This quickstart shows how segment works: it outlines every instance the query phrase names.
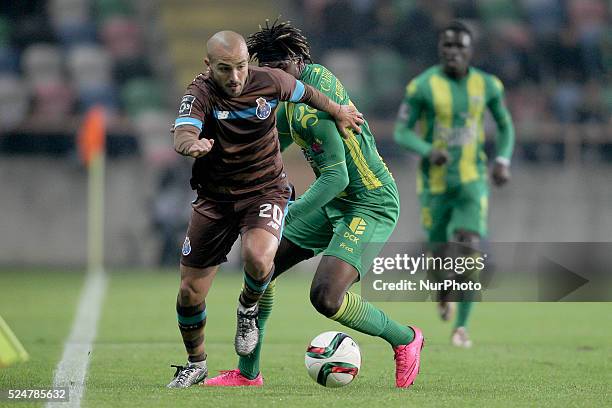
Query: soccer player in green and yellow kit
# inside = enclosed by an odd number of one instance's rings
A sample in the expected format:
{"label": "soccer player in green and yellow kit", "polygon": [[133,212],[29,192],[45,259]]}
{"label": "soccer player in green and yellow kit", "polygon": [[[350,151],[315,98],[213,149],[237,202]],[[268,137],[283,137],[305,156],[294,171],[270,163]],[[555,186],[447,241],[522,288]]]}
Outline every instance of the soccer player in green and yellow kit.
{"label": "soccer player in green and yellow kit", "polygon": [[[439,37],[439,51],[441,64],[431,67],[411,81],[407,86],[405,98],[400,108],[394,135],[396,143],[422,156],[417,179],[417,188],[421,204],[421,219],[434,254],[438,256],[450,255],[449,246],[441,243],[458,242],[464,257],[472,255],[480,240],[487,235],[488,190],[487,177],[487,159],[484,149],[484,131],[483,124],[485,108],[489,109],[497,125],[496,157],[492,173],[493,182],[500,187],[510,179],[509,165],[514,143],[514,131],[510,115],[503,102],[503,86],[499,79],[476,68],[470,66],[473,49],[473,37],[469,28],[456,20],[442,30]],[[468,295],[461,296],[451,339],[452,344],[461,347],[470,347],[471,343],[466,330],[469,315],[473,304]],[[439,306],[441,316],[445,321],[450,318],[451,305],[442,293]],[[420,133],[414,131],[418,122],[420,127]]]}
{"label": "soccer player in green and yellow kit", "polygon": [[[289,207],[282,239],[274,261],[274,276],[259,303],[259,342],[249,356],[240,357],[238,369],[228,371],[206,381],[205,386],[262,386],[263,379],[259,371],[259,362],[265,324],[271,312],[275,287],[274,279],[293,266],[318,254],[323,255],[312,282],[310,293],[311,302],[317,311],[329,318],[355,330],[384,339],[393,347],[396,366],[395,375],[397,387],[404,388],[411,385],[419,371],[423,336],[421,330],[413,326],[404,326],[391,319],[381,310],[348,289],[367,272],[372,261],[391,234],[399,216],[399,196],[395,182],[378,152],[367,122],[362,125],[362,132],[342,139],[329,115],[301,103],[290,103],[279,108],[277,125],[283,148],[294,142],[300,147],[316,175],[316,180],[302,196]],[[342,106],[351,104],[348,94],[338,79],[323,66],[311,63],[310,48],[302,34],[288,23],[275,23],[271,26],[267,25],[248,38],[249,53],[263,66],[282,69],[317,89]]]}

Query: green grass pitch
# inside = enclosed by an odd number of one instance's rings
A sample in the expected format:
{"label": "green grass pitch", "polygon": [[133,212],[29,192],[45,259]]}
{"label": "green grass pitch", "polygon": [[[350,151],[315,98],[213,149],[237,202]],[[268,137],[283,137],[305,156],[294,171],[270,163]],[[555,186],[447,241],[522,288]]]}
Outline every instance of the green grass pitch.
{"label": "green grass pitch", "polygon": [[[487,406],[606,406],[612,401],[612,303],[484,303],[475,306],[470,331],[476,346],[470,350],[457,350],[449,346],[450,326],[438,320],[433,303],[385,303],[379,305],[395,319],[422,327],[426,338],[421,372],[412,388],[397,391],[393,386],[394,364],[390,347],[382,340],[347,330],[361,346],[363,360],[361,372],[352,384],[341,389],[327,389],[318,385],[308,377],[303,360],[305,349],[310,339],[325,330],[343,330],[342,326],[318,315],[308,302],[309,274],[290,274],[279,279],[274,311],[268,323],[262,366],[265,383],[263,388],[212,388],[194,387],[184,390],[165,389],[174,371],[169,364],[184,363],[185,357],[177,327],[174,306],[179,280],[177,271],[151,272],[126,270],[111,272],[97,337],[93,347],[82,407],[165,407],[188,406],[222,407],[413,406]],[[0,312],[31,354],[31,362],[0,370],[0,389],[49,387],[71,326],[83,280],[83,274],[52,271],[5,271],[0,271]],[[223,270],[218,274],[207,301],[208,318],[206,340],[210,373],[215,376],[218,370],[235,368],[237,360],[233,350],[236,301],[241,284],[241,275]],[[19,403],[20,407],[37,406],[29,403]],[[16,406],[0,400],[0,406]]]}

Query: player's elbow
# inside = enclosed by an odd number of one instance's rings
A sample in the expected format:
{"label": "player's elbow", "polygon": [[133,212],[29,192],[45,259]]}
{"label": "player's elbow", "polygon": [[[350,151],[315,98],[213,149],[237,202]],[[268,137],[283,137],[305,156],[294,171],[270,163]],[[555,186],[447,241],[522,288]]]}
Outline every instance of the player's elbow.
{"label": "player's elbow", "polygon": [[344,190],[349,184],[350,181],[348,173],[346,166],[340,166],[342,167],[338,169],[338,173],[336,176],[336,183],[334,183],[338,188],[340,192]]}

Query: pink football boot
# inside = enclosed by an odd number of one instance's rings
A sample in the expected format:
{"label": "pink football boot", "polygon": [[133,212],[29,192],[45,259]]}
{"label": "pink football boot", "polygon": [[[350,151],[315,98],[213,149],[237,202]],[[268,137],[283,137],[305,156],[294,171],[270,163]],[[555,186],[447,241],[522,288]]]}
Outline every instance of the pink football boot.
{"label": "pink football boot", "polygon": [[239,369],[235,369],[231,370],[222,370],[219,375],[215,377],[209,378],[201,385],[204,386],[254,386],[258,387],[263,386],[263,378],[260,372],[255,379],[249,379],[242,375]]}
{"label": "pink football boot", "polygon": [[418,327],[410,326],[413,330],[415,334],[414,340],[406,345],[400,345],[394,348],[396,368],[396,387],[401,388],[406,388],[412,385],[420,369],[420,360],[421,350],[424,345],[424,338],[422,332]]}

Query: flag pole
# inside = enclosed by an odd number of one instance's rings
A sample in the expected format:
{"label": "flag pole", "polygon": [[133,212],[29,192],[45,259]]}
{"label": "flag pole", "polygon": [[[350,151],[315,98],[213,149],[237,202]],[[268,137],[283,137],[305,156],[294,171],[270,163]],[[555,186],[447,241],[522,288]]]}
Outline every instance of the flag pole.
{"label": "flag pole", "polygon": [[102,152],[93,157],[90,164],[88,172],[88,273],[97,273],[103,270],[104,250],[104,208],[105,166],[105,154]]}
{"label": "flag pole", "polygon": [[87,273],[94,274],[103,272],[104,252],[104,217],[105,163],[105,143],[106,121],[104,108],[100,106],[95,106],[88,111],[78,135],[77,142],[81,158],[87,168],[88,174],[87,213]]}
{"label": "flag pole", "polygon": [[0,315],[0,367],[6,367],[17,362],[24,362],[29,359],[29,355],[19,341],[3,318]]}

